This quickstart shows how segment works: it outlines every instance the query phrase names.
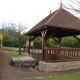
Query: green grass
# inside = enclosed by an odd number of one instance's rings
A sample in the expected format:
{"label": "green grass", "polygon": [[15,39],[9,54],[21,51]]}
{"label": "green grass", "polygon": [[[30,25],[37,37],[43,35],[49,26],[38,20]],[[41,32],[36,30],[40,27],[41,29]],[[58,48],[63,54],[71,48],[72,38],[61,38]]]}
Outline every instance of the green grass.
{"label": "green grass", "polygon": [[18,48],[12,47],[3,47],[3,50],[7,51],[11,51],[10,52],[11,57],[17,57],[26,56],[26,53],[25,52],[21,52],[21,55],[19,55],[19,51]]}
{"label": "green grass", "polygon": [[3,50],[8,51],[17,51],[18,49],[19,48],[11,47],[3,47]]}
{"label": "green grass", "polygon": [[22,51],[20,56],[19,53],[20,52],[14,51],[10,51],[11,58],[12,57],[18,57],[25,56],[27,55],[23,52]]}
{"label": "green grass", "polygon": [[68,74],[62,75],[49,77],[41,78],[33,78],[21,79],[22,80],[80,80],[80,72],[76,72],[78,73]]}

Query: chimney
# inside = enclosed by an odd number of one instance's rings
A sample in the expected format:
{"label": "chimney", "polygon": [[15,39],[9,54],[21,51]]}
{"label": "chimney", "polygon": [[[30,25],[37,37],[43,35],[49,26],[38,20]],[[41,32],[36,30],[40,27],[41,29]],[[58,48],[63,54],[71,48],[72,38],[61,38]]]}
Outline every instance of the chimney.
{"label": "chimney", "polygon": [[50,9],[50,15],[52,11]]}
{"label": "chimney", "polygon": [[61,1],[60,7],[62,8],[62,3]]}

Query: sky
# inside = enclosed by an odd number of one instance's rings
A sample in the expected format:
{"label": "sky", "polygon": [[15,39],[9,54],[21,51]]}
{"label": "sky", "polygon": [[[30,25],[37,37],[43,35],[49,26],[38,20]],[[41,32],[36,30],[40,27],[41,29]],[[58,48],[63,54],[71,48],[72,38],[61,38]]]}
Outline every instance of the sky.
{"label": "sky", "polygon": [[20,23],[25,24],[27,25],[25,26],[28,26],[29,30],[31,28],[36,24],[50,13],[50,9],[52,12],[59,8],[60,5],[59,4],[61,0],[54,0],[56,1],[52,0],[0,0],[0,24],[4,22],[11,23],[12,22],[16,23],[16,24],[20,22]]}
{"label": "sky", "polygon": [[21,23],[24,25],[25,25],[29,28],[27,29],[30,29],[40,21],[48,15],[50,14],[50,11],[54,12],[56,10],[60,7],[60,2],[63,1],[63,2],[66,6],[67,4],[64,3],[67,1],[67,2],[70,0],[4,0],[0,0],[0,24],[5,22],[9,23],[13,22],[17,24],[20,22]]}

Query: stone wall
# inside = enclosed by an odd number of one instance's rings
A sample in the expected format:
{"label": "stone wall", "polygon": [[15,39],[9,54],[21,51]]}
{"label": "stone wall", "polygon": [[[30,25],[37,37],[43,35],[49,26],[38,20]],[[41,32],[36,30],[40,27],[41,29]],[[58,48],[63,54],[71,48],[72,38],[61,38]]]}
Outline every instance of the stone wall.
{"label": "stone wall", "polygon": [[35,61],[37,60],[29,56],[24,56],[26,57],[11,57],[11,65],[18,67],[35,67]]}
{"label": "stone wall", "polygon": [[35,63],[38,65],[39,65],[39,61],[42,61],[42,53],[32,53],[32,57],[36,59]]}
{"label": "stone wall", "polygon": [[44,72],[53,71],[65,70],[69,69],[73,69],[80,68],[80,61],[76,61],[66,62],[59,62],[47,63],[43,61],[39,61],[39,70]]}

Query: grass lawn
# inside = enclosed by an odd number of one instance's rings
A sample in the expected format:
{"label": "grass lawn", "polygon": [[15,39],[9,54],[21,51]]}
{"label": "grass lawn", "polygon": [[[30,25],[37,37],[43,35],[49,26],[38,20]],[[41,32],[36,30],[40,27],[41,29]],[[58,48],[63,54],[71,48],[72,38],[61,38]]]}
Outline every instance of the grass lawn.
{"label": "grass lawn", "polygon": [[21,79],[22,80],[80,80],[80,72],[76,72],[78,73],[68,74],[62,75],[49,77],[41,78],[33,78]]}
{"label": "grass lawn", "polygon": [[8,51],[18,51],[18,48],[12,47],[4,47],[1,49]]}
{"label": "grass lawn", "polygon": [[22,52],[21,51],[21,55],[19,55],[19,52],[15,51],[10,51],[10,55],[13,57],[17,57],[26,56],[26,53]]}
{"label": "grass lawn", "polygon": [[26,56],[26,53],[25,52],[21,52],[21,55],[19,55],[19,51],[18,48],[12,47],[3,47],[3,50],[10,51],[11,58],[12,57],[17,57]]}

